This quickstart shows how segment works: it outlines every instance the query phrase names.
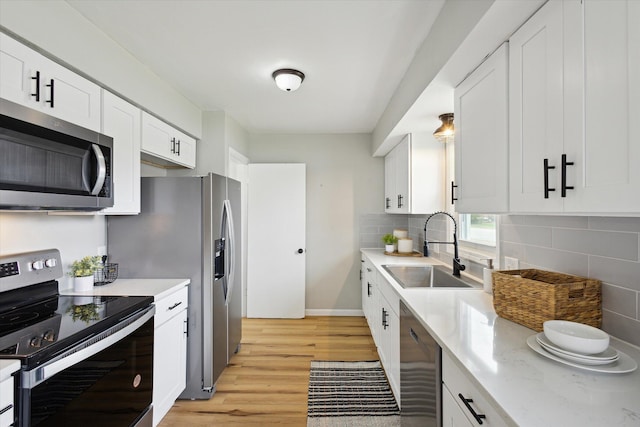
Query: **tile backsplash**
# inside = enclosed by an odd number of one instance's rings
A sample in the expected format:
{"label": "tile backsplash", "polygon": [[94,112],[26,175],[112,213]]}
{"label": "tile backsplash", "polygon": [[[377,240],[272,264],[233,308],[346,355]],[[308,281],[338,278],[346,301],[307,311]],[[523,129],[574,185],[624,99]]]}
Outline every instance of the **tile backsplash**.
{"label": "tile backsplash", "polygon": [[506,256],[518,258],[520,262],[520,268],[540,268],[602,280],[603,304],[603,324],[602,329],[619,338],[640,346],[640,218],[548,216],[519,215],[505,215],[501,217],[499,235],[502,260]]}
{"label": "tile backsplash", "polygon": [[[636,345],[640,346],[640,218],[553,216],[529,215],[501,215],[500,219],[499,240],[500,265],[504,265],[504,256],[518,258],[521,268],[536,268],[578,275],[601,280],[603,296],[603,329],[612,335]],[[427,215],[363,214],[360,218],[360,246],[364,248],[383,248],[382,235],[392,232],[394,228],[406,228],[413,241],[415,250],[422,251],[424,239],[424,225]],[[433,217],[429,223],[428,236],[434,240],[446,240],[446,217]],[[452,257],[447,248],[430,245],[430,255],[448,263]],[[480,277],[483,266],[462,259],[467,266],[467,273]]]}

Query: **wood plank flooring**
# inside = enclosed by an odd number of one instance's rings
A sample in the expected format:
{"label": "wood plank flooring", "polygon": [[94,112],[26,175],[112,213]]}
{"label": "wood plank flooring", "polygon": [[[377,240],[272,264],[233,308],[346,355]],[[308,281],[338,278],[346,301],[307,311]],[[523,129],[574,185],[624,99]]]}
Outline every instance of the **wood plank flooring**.
{"label": "wood plank flooring", "polygon": [[306,426],[308,381],[311,360],[333,360],[342,361],[379,360],[365,317],[308,317],[304,319],[243,319],[243,337],[240,351],[233,358],[218,380],[216,393],[209,401],[192,401],[178,400],[159,426],[163,427],[248,426]]}

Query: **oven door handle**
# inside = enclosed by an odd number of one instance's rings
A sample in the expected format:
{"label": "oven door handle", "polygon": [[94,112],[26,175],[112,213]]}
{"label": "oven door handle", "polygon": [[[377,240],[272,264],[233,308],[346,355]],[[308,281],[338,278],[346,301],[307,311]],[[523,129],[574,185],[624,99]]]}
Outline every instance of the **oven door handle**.
{"label": "oven door handle", "polygon": [[[31,389],[60,372],[96,354],[129,335],[134,332],[155,315],[155,306],[152,305],[144,311],[126,319],[96,336],[90,338],[75,346],[48,362],[40,366],[29,371],[22,372],[21,377],[21,388],[26,389]],[[124,327],[122,323],[126,323]]]}

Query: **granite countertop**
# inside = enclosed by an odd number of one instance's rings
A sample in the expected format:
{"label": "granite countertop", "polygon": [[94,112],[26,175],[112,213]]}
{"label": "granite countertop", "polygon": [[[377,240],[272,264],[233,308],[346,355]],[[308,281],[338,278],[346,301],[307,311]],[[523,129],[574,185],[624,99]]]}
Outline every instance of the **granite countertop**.
{"label": "granite countertop", "polygon": [[190,284],[190,279],[121,279],[119,278],[112,283],[101,286],[96,286],[89,292],[75,292],[72,288],[59,290],[62,295],[113,296],[120,295],[133,296],[150,296],[154,297],[154,301],[158,301],[174,292],[180,288]]}
{"label": "granite countertop", "polygon": [[[440,345],[469,376],[508,423],[522,427],[559,426],[599,427],[604,426],[640,426],[640,370],[623,374],[598,373],[568,366],[536,354],[525,341],[537,332],[518,324],[498,317],[493,309],[492,296],[479,289],[404,289],[382,268],[381,264],[398,264],[411,265],[428,263],[443,264],[438,260],[427,258],[404,258],[385,256],[380,249],[362,249],[363,253],[373,262],[379,273],[389,282],[419,320]],[[640,348],[612,337],[611,346],[625,353],[640,364]]]}

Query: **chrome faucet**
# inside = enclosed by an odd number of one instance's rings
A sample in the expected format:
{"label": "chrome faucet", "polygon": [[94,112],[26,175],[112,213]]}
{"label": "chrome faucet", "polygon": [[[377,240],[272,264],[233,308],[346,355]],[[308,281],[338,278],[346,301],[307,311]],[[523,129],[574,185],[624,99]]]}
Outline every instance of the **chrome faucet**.
{"label": "chrome faucet", "polygon": [[[425,222],[424,229],[424,240],[423,253],[425,257],[428,257],[428,243],[447,244],[451,244],[454,246],[453,269],[453,275],[460,278],[460,272],[465,270],[466,266],[462,264],[459,258],[458,250],[457,231],[457,224],[455,218],[447,212],[439,211],[428,216]],[[434,241],[430,242],[427,239],[427,225],[430,219],[435,216],[440,214],[445,215],[449,217],[454,223],[453,242],[438,242]]]}

